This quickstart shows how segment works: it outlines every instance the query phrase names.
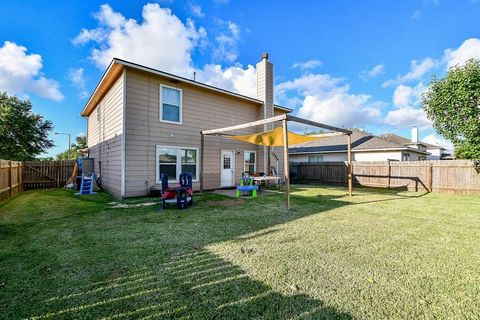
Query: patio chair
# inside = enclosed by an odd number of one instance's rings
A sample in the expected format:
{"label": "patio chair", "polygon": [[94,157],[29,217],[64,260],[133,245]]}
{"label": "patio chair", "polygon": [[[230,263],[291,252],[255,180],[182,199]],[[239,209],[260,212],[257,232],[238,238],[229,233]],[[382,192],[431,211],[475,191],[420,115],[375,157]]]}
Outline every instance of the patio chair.
{"label": "patio chair", "polygon": [[[193,205],[193,190],[192,183],[193,179],[191,173],[181,173],[179,177],[179,181],[180,187],[184,189],[187,193],[187,204],[189,204]],[[178,193],[180,189],[176,192]],[[177,200],[179,200],[178,199],[178,195],[177,196]],[[177,206],[179,202],[177,201]]]}
{"label": "patio chair", "polygon": [[246,196],[247,197],[250,193],[252,197],[257,197],[257,190],[259,190],[259,186],[253,184],[254,180],[253,177],[242,177],[240,180],[240,185],[236,187],[236,197],[240,197],[240,192],[244,193],[242,194]]}
{"label": "patio chair", "polygon": [[165,209],[167,208],[167,203],[172,203],[176,202],[176,190],[172,190],[169,188],[168,179],[168,175],[164,174],[161,174],[161,190],[162,204],[162,208]]}

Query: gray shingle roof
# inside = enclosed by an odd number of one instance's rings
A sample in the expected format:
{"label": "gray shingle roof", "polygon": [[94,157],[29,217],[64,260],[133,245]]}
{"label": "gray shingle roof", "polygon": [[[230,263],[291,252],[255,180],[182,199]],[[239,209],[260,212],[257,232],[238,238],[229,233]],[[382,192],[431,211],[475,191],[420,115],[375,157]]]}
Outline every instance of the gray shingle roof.
{"label": "gray shingle roof", "polygon": [[[409,139],[399,136],[395,134],[389,133],[385,133],[387,134],[380,135],[379,137],[396,143],[405,145],[412,144],[412,143]],[[424,142],[420,141],[419,144],[421,144],[427,147],[428,148],[440,148],[444,149],[441,146]]]}
{"label": "gray shingle roof", "polygon": [[[293,153],[318,152],[318,153],[325,152],[345,152],[347,149],[347,137],[343,135],[344,136],[334,136],[321,138],[310,142],[295,145],[289,148],[289,153]],[[372,135],[359,129],[349,129],[353,132],[352,137],[352,151],[356,151],[376,149],[380,150],[389,149],[405,149],[405,146],[377,136]],[[424,153],[424,152],[414,149],[408,149],[414,152]]]}

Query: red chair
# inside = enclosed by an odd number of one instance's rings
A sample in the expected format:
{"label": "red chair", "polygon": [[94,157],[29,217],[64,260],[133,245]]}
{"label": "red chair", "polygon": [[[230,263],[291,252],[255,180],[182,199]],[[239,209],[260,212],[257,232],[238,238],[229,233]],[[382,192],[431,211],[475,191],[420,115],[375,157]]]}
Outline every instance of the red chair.
{"label": "red chair", "polygon": [[193,204],[193,199],[192,176],[190,173],[182,173],[179,177],[179,184],[175,187],[170,187],[168,183],[168,176],[165,174],[161,174],[162,209],[166,209],[168,203],[176,203],[178,209],[185,209],[189,204]]}
{"label": "red chair", "polygon": [[[167,202],[171,203],[176,202],[176,194],[176,189],[170,188],[168,184],[168,176],[165,174],[161,174],[161,188],[162,204],[162,208],[165,209],[167,208]],[[175,201],[171,201],[174,200],[175,200]]]}

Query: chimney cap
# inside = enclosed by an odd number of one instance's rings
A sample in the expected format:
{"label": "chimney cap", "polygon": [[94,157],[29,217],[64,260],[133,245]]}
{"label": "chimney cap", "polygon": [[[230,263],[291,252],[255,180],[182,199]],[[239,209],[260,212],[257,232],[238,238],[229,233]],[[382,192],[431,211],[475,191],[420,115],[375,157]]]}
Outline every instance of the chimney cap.
{"label": "chimney cap", "polygon": [[265,53],[262,53],[262,61],[263,59],[268,60],[269,56],[267,52],[263,52]]}

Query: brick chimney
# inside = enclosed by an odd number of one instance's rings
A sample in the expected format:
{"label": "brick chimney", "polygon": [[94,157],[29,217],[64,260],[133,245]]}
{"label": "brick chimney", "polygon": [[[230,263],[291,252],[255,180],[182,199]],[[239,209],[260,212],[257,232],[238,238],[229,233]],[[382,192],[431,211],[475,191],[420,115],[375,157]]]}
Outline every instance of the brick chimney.
{"label": "brick chimney", "polygon": [[[263,105],[260,111],[260,115],[264,118],[269,118],[274,116],[274,109],[273,105],[274,93],[273,68],[273,64],[267,59],[269,58],[268,53],[262,53],[261,61],[256,64],[257,78],[257,99],[263,101]],[[268,153],[268,148],[264,146],[263,151],[263,171],[268,173],[268,161],[267,157]],[[263,131],[267,131],[273,129],[273,123],[264,125]]]}

